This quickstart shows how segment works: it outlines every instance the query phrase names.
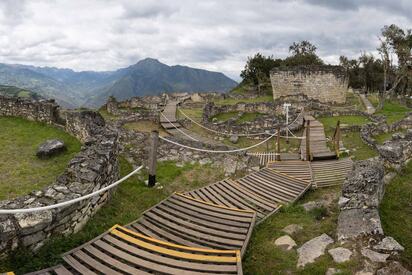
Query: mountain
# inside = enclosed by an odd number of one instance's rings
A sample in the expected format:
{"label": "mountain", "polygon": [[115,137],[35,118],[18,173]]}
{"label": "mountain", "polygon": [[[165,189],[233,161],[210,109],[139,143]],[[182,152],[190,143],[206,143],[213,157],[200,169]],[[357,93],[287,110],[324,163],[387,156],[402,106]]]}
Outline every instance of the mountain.
{"label": "mountain", "polygon": [[92,71],[77,72],[70,69],[64,69],[48,67],[38,67],[26,65],[20,65],[0,64],[0,84],[9,85],[31,90],[46,98],[55,98],[58,103],[67,108],[84,106],[89,107],[98,107],[105,103],[107,98],[112,95],[119,100],[124,100],[134,96],[151,95],[167,92],[203,92],[207,91],[226,92],[238,84],[223,74],[179,65],[169,66],[151,58],[147,58],[131,66],[113,71],[98,72]]}

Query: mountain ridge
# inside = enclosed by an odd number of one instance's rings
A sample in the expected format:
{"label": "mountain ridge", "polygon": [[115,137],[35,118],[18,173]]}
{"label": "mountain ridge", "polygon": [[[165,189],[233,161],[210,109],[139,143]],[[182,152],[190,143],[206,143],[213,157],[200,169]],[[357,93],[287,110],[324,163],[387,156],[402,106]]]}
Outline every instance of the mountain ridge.
{"label": "mountain ridge", "polygon": [[89,107],[97,107],[105,103],[108,96],[114,96],[120,101],[134,96],[151,95],[159,94],[163,92],[204,92],[208,91],[225,92],[235,87],[238,83],[221,73],[180,65],[167,65],[154,58],[145,58],[130,66],[111,71],[75,71],[68,68],[46,67],[39,67],[31,65],[0,63],[0,85],[9,85],[30,90],[46,98],[55,98],[58,103],[65,107],[71,108],[84,106]]}

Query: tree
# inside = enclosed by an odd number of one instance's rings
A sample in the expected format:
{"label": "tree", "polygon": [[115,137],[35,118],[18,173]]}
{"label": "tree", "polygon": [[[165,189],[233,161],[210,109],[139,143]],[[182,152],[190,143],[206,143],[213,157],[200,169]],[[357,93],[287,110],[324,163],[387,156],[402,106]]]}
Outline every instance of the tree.
{"label": "tree", "polygon": [[275,67],[279,67],[283,61],[280,59],[274,59],[273,56],[265,56],[260,53],[256,53],[253,57],[249,57],[245,66],[240,75],[244,82],[257,86],[259,93],[262,86],[269,82],[270,70]]}
{"label": "tree", "polygon": [[389,26],[384,26],[381,32],[383,38],[387,43],[389,47],[388,50],[395,53],[397,57],[398,63],[396,74],[396,78],[392,87],[389,92],[393,92],[397,90],[400,85],[400,92],[403,93],[407,90],[410,85],[410,81],[412,77],[412,59],[411,55],[412,45],[412,30],[410,29],[405,31],[397,26],[393,24]]}
{"label": "tree", "polygon": [[318,57],[316,53],[317,47],[310,42],[306,40],[304,40],[300,42],[293,42],[293,44],[289,47],[289,51],[292,55],[286,58],[284,62],[285,66],[311,65],[322,65],[324,64],[322,60]]}

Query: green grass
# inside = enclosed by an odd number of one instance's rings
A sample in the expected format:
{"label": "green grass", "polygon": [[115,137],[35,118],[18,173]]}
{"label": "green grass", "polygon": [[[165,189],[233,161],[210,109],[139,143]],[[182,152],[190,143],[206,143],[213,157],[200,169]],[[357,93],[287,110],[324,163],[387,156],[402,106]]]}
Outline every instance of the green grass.
{"label": "green grass", "polygon": [[117,120],[119,117],[115,115],[108,113],[106,109],[104,108],[99,109],[98,111],[102,116],[105,120]]}
{"label": "green grass", "polygon": [[[52,126],[42,123],[29,121],[21,118],[9,117],[0,117],[0,200],[14,198],[21,195],[24,195],[34,190],[38,190],[45,186],[52,184],[57,176],[63,172],[69,161],[80,149],[81,145],[79,141],[62,130]],[[67,150],[59,155],[46,159],[40,159],[35,156],[38,146],[48,139],[60,139],[66,144]]]}
{"label": "green grass", "polygon": [[267,96],[262,96],[254,98],[239,99],[233,98],[229,98],[216,100],[213,102],[217,105],[233,105],[237,103],[243,102],[244,103],[248,103],[267,102],[272,102],[273,100],[273,96],[271,95],[265,95]]}
{"label": "green grass", "polygon": [[319,120],[324,126],[325,130],[329,133],[333,132],[336,127],[337,121],[340,121],[341,125],[344,124],[351,126],[356,125],[362,125],[367,123],[371,121],[367,118],[362,116],[336,116],[332,117],[325,117],[319,118]]}
{"label": "green grass", "polygon": [[384,133],[374,136],[374,137],[378,144],[383,144],[385,141],[390,140],[391,140],[393,134],[396,133],[404,133],[407,131],[405,130],[401,130],[399,131]]}
{"label": "green grass", "polygon": [[244,122],[249,122],[253,121],[259,117],[263,116],[263,114],[255,112],[253,113],[243,113],[240,117],[236,122],[237,124],[246,123]]}
{"label": "green grass", "polygon": [[227,112],[225,113],[221,113],[214,116],[210,118],[213,121],[215,119],[220,122],[224,122],[232,118],[236,117],[239,113],[240,112]]}
{"label": "green grass", "polygon": [[[255,228],[250,241],[248,249],[243,261],[244,274],[256,275],[279,274],[324,274],[329,267],[335,267],[342,270],[342,274],[353,274],[358,264],[355,259],[344,264],[335,264],[332,259],[327,253],[323,256],[319,257],[314,264],[310,264],[301,269],[296,267],[298,257],[295,249],[290,251],[285,251],[275,246],[274,241],[279,237],[286,234],[280,230],[290,224],[298,224],[302,226],[303,230],[291,236],[296,242],[299,247],[307,241],[324,233],[332,237],[336,236],[335,235],[338,212],[336,198],[329,209],[324,208],[306,212],[300,204],[309,201],[318,200],[329,194],[338,194],[340,191],[340,187],[334,187],[309,191],[298,204],[289,205],[281,208],[280,212],[272,216]],[[321,213],[322,217],[318,218]]]}
{"label": "green grass", "polygon": [[[253,121],[259,117],[263,116],[263,114],[256,112],[252,112],[254,113],[244,113],[237,119],[235,123],[238,124],[244,123]],[[216,119],[220,122],[224,122],[239,115],[239,112],[233,111],[234,112],[230,112],[222,113],[218,114],[212,117],[211,120]]]}
{"label": "green grass", "polygon": [[[285,138],[280,138],[280,148],[281,152],[297,153],[300,147],[301,139],[294,139],[290,138],[288,144]],[[263,140],[257,140],[245,137],[239,137],[238,143],[234,144],[230,142],[229,138],[224,138],[223,143],[231,146],[241,148],[249,147],[262,141]],[[267,151],[274,152],[276,149],[276,136],[267,142],[251,149],[250,152],[262,152]],[[303,132],[299,131],[301,132],[295,133],[296,136],[301,136]]]}
{"label": "green grass", "polygon": [[379,105],[379,98],[378,94],[369,94],[368,96],[367,94],[367,98],[375,108]]}
{"label": "green grass", "polygon": [[411,111],[411,109],[410,109],[405,106],[394,101],[390,101],[386,100],[383,105],[383,108],[376,113],[377,114],[381,114],[386,116],[388,124],[393,124],[393,123],[398,121],[405,117],[407,113]]}
{"label": "green grass", "polygon": [[[157,180],[163,187],[162,189],[146,187],[142,180],[147,178],[146,174],[132,176],[120,185],[111,199],[96,215],[92,217],[83,229],[79,232],[66,237],[55,237],[47,242],[36,254],[34,254],[25,249],[20,249],[13,253],[13,255],[0,261],[0,272],[13,270],[18,273],[23,273],[36,270],[54,265],[60,263],[61,259],[59,255],[72,249],[90,240],[109,229],[115,224],[125,225],[140,217],[143,212],[149,208],[162,200],[175,191],[183,191],[190,190],[203,185],[220,180],[224,177],[222,169],[213,168],[210,166],[190,165],[186,165],[182,167],[177,167],[174,162],[169,161],[159,163],[157,173]],[[122,177],[132,171],[132,167],[125,159],[120,158],[121,173]]]}
{"label": "green grass", "polygon": [[181,109],[187,116],[196,121],[200,121],[202,120],[203,112],[203,108],[183,108],[179,108],[176,113],[178,119],[185,119],[186,117],[180,112],[178,111]]}
{"label": "green grass", "polygon": [[380,206],[380,215],[385,235],[392,237],[405,247],[405,251],[401,255],[401,259],[406,268],[410,270],[412,269],[412,204],[412,162],[409,162],[404,170],[389,183],[385,188],[385,194],[382,202]]}
{"label": "green grass", "polygon": [[[354,157],[355,160],[361,160],[366,159],[377,156],[377,152],[362,141],[359,132],[349,132],[347,133],[342,133],[342,137],[343,143],[346,148],[350,150],[350,154]],[[334,117],[325,117],[319,118],[319,122],[323,123],[325,129],[325,133],[327,137],[331,138],[335,130],[337,121],[340,120],[341,124],[346,124],[350,126],[355,125],[361,125],[369,122],[369,120],[362,116],[338,116]]]}
{"label": "green grass", "polygon": [[354,106],[355,109],[363,111],[365,108],[360,98],[357,94],[351,93],[347,93],[346,97],[346,101],[345,106]]}

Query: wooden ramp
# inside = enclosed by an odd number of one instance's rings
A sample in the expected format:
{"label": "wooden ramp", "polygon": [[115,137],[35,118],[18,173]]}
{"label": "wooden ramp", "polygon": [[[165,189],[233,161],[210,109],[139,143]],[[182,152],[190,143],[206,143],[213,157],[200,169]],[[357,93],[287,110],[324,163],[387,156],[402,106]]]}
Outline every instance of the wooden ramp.
{"label": "wooden ramp", "polygon": [[127,226],[127,228],[142,234],[161,240],[181,245],[206,249],[240,250],[242,255],[245,251],[254,225],[256,216],[255,212],[248,209],[244,210],[226,206],[180,194],[173,194],[172,196],[146,211],[140,219]]}
{"label": "wooden ramp", "polygon": [[310,164],[312,171],[313,179],[315,187],[324,187],[329,186],[338,185],[342,184],[346,177],[348,173],[352,170],[353,162],[350,158],[346,158],[338,160],[330,160],[311,162]]}
{"label": "wooden ramp", "polygon": [[144,235],[120,226],[116,225],[107,232],[93,240],[67,253],[63,256],[64,264],[53,269],[44,270],[34,274],[120,274],[174,274],[178,275],[185,274],[242,274],[240,250],[219,250],[203,249],[184,246],[158,240]]}
{"label": "wooden ramp", "polygon": [[[319,160],[332,159],[336,159],[337,157],[336,153],[331,151],[328,147],[323,125],[321,123],[311,116],[305,116],[305,121],[310,121],[309,137],[310,145],[310,150],[311,160]],[[306,147],[306,139],[302,139],[300,150],[301,152],[301,156],[302,160],[307,160]],[[307,124],[305,122],[305,127],[304,131],[303,136],[306,137],[307,128]]]}
{"label": "wooden ramp", "polygon": [[277,161],[268,163],[267,167],[278,172],[288,175],[307,182],[313,182],[312,174],[312,170],[309,161],[306,161],[297,160],[293,161]]}
{"label": "wooden ramp", "polygon": [[205,201],[230,207],[234,207],[245,210],[250,210],[256,212],[257,221],[258,223],[262,221],[280,208],[280,204],[278,204],[244,188],[234,180],[226,179],[219,182],[185,193],[190,197],[199,199]]}
{"label": "wooden ramp", "polygon": [[307,182],[267,168],[264,168],[257,172],[248,175],[236,181],[243,187],[243,188],[264,198],[275,203],[288,203],[293,202],[300,198],[311,186],[310,182]]}
{"label": "wooden ramp", "polygon": [[[274,152],[248,152],[247,155],[255,157],[257,157],[259,160],[260,167],[264,167],[265,166],[270,162],[276,161],[276,153]],[[300,159],[300,155],[297,153],[280,153],[280,160],[298,160]]]}

